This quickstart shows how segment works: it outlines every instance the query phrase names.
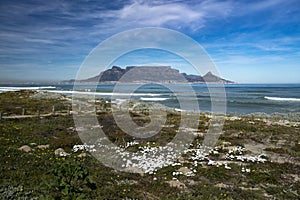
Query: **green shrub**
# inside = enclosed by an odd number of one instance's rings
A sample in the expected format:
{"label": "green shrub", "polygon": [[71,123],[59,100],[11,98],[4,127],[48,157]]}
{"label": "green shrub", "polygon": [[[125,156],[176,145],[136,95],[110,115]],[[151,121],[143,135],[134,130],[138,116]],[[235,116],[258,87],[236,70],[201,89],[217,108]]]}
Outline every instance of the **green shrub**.
{"label": "green shrub", "polygon": [[95,183],[92,178],[89,174],[89,171],[87,167],[81,163],[77,161],[68,161],[68,160],[58,164],[52,171],[51,169],[51,174],[55,176],[48,185],[49,189],[55,194],[55,199],[85,199],[88,192],[96,188]]}

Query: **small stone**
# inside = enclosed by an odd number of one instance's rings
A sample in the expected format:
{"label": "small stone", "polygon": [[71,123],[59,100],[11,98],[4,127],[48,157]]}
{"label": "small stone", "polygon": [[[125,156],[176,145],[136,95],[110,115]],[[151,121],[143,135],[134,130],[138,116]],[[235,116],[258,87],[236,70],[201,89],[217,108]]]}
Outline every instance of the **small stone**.
{"label": "small stone", "polygon": [[229,188],[230,186],[223,183],[219,183],[215,185],[216,187],[223,188]]}
{"label": "small stone", "polygon": [[241,118],[236,116],[231,117],[227,118],[228,120],[232,121],[241,120]]}
{"label": "small stone", "polygon": [[196,136],[203,137],[204,137],[205,133],[201,132],[196,132]]}
{"label": "small stone", "polygon": [[28,152],[32,151],[31,147],[30,147],[27,145],[23,145],[22,147],[18,148],[20,150],[26,152]]}
{"label": "small stone", "polygon": [[143,172],[140,168],[134,167],[128,167],[125,169],[123,170],[130,173],[137,173],[141,175],[142,177],[144,174],[144,170]]}
{"label": "small stone", "polygon": [[229,153],[231,153],[235,152],[238,148],[238,146],[229,146],[225,145],[227,146],[224,145],[223,149],[229,151]]}
{"label": "small stone", "polygon": [[198,185],[196,184],[198,183],[193,180],[187,180],[188,185]]}
{"label": "small stone", "polygon": [[87,154],[83,152],[83,153],[80,154],[76,157],[82,158],[87,156]]}
{"label": "small stone", "polygon": [[182,168],[178,169],[178,171],[183,173],[183,175],[184,175],[188,174],[192,172],[189,168],[185,167],[180,167]]}
{"label": "small stone", "polygon": [[38,145],[37,148],[42,149],[49,149],[50,145],[48,144],[46,145]]}
{"label": "small stone", "polygon": [[231,144],[231,142],[224,141],[223,143],[222,141],[222,145],[225,146],[230,146]]}
{"label": "small stone", "polygon": [[176,187],[180,189],[186,189],[187,188],[185,184],[177,180],[171,180],[167,182],[171,187]]}
{"label": "small stone", "polygon": [[63,156],[67,156],[68,154],[63,150],[65,149],[59,148],[55,150],[54,153],[56,155]]}
{"label": "small stone", "polygon": [[181,156],[178,158],[179,163],[183,164],[184,163],[185,163],[189,161],[185,160],[185,158]]}
{"label": "small stone", "polygon": [[71,134],[71,133],[75,133],[76,131],[77,130],[73,127],[69,127],[68,129],[67,127],[67,132]]}

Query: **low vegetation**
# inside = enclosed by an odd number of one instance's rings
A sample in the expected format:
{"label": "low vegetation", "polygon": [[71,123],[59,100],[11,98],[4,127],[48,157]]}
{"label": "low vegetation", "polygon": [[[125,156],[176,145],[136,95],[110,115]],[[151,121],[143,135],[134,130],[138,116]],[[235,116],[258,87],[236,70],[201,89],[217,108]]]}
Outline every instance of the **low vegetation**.
{"label": "low vegetation", "polygon": [[[82,143],[75,129],[72,115],[68,115],[67,110],[71,105],[66,97],[41,98],[36,92],[23,91],[19,92],[0,93],[0,111],[3,115],[0,121],[0,177],[0,199],[299,199],[300,193],[300,153],[300,126],[294,119],[293,123],[280,121],[281,119],[262,118],[253,116],[228,116],[224,126],[223,133],[219,138],[216,147],[207,151],[201,151],[201,144],[208,128],[209,116],[204,114],[199,115],[199,129],[193,132],[196,136],[189,150],[170,165],[144,173],[133,173],[117,171],[105,166],[91,155],[93,148]],[[159,134],[147,139],[136,139],[123,133],[117,126],[110,111],[110,104],[99,99],[97,106],[103,110],[97,112],[98,122],[103,126],[103,130],[111,141],[130,152],[140,152],[145,146],[151,150],[169,142],[176,134],[180,121],[180,113],[168,112],[166,125]],[[148,123],[147,112],[142,113],[132,112],[131,116],[137,124]],[[22,118],[16,117],[23,114],[19,108],[26,108],[27,115],[35,115],[36,110],[40,110],[43,114],[51,113],[51,115]],[[56,112],[52,114],[53,104],[56,108]]]}

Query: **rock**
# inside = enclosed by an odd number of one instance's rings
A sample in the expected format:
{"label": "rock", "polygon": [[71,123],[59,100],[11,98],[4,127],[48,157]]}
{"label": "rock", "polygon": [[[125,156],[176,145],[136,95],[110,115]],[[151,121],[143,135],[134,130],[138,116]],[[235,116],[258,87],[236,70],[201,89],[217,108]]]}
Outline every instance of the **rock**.
{"label": "rock", "polygon": [[233,117],[227,117],[226,119],[230,121],[242,120],[240,119],[242,118],[235,116],[231,116]]}
{"label": "rock", "polygon": [[229,188],[230,186],[223,183],[219,183],[215,185],[216,187],[223,188]]}
{"label": "rock", "polygon": [[195,136],[204,137],[205,133],[201,132],[195,132]]}
{"label": "rock", "polygon": [[87,156],[87,154],[83,152],[83,153],[80,154],[76,157],[82,158]]}
{"label": "rock", "polygon": [[139,173],[142,177],[144,175],[144,171],[143,171],[140,169],[136,167],[128,167],[125,169],[123,170],[130,173]]}
{"label": "rock", "polygon": [[281,146],[286,144],[288,142],[285,140],[278,140],[276,146]]}
{"label": "rock", "polygon": [[191,179],[192,180],[187,180],[187,184],[190,185],[197,185],[197,182]]}
{"label": "rock", "polygon": [[185,184],[177,180],[171,180],[167,182],[171,187],[176,187],[180,189],[186,189],[187,188]]}
{"label": "rock", "polygon": [[264,149],[268,147],[269,146],[267,146],[264,144],[253,142],[249,142],[244,145],[247,151],[248,150],[252,152],[255,154],[260,154],[264,153]]}
{"label": "rock", "polygon": [[65,156],[70,155],[63,150],[65,149],[59,148],[55,150],[54,153],[56,155],[63,156]]}
{"label": "rock", "polygon": [[76,133],[76,128],[74,127],[69,127],[68,129],[67,127],[67,132],[71,134],[74,133]]}
{"label": "rock", "polygon": [[245,187],[238,187],[242,190],[255,191],[259,191],[260,189],[261,188],[253,187],[249,188]]}
{"label": "rock", "polygon": [[227,147],[231,145],[231,142],[223,141],[225,142],[222,142],[223,147]]}
{"label": "rock", "polygon": [[20,150],[26,152],[28,152],[32,151],[31,147],[30,147],[27,145],[23,145],[22,147],[18,148]]}
{"label": "rock", "polygon": [[50,145],[48,144],[46,145],[38,145],[37,148],[42,149],[49,149]]}
{"label": "rock", "polygon": [[186,163],[190,162],[183,157],[181,155],[178,159],[179,163],[183,164]]}
{"label": "rock", "polygon": [[223,146],[223,150],[231,151],[233,152],[239,147],[237,146]]}
{"label": "rock", "polygon": [[169,124],[171,125],[162,125],[162,128],[172,128],[176,125],[173,124]]}
{"label": "rock", "polygon": [[192,171],[186,167],[181,167],[181,168],[176,171],[178,171],[183,173],[183,175],[188,175],[186,174],[192,173]]}

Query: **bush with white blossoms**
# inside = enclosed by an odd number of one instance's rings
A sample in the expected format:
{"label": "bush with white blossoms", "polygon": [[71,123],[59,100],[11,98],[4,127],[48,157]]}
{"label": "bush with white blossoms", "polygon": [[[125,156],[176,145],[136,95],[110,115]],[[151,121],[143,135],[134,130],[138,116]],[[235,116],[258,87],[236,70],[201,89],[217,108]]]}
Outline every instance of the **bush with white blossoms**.
{"label": "bush with white blossoms", "polygon": [[259,155],[254,155],[256,156],[247,155],[236,155],[238,156],[230,155],[226,155],[225,159],[231,160],[235,160],[243,162],[252,162],[263,163],[267,161],[267,159],[265,159],[263,154]]}
{"label": "bush with white blossoms", "polygon": [[75,152],[75,153],[80,150],[83,151],[83,150],[91,152],[95,152],[96,151],[95,146],[96,145],[90,145],[84,144],[82,145],[74,145],[73,148],[73,152]]}
{"label": "bush with white blossoms", "polygon": [[139,143],[136,141],[130,141],[132,142],[127,142],[124,147],[127,148],[134,145],[138,145]]}
{"label": "bush with white blossoms", "polygon": [[[264,162],[267,160],[261,155],[243,155],[246,150],[245,148],[240,146],[227,148],[222,148],[217,147],[213,148],[203,146],[200,144],[194,145],[190,145],[190,148],[185,150],[182,156],[187,159],[179,162],[175,150],[176,146],[155,146],[155,143],[148,143],[142,146],[139,146],[137,152],[130,152],[126,151],[126,148],[136,145],[142,145],[136,141],[127,142],[122,146],[116,146],[110,147],[104,143],[99,139],[97,145],[90,145],[86,144],[73,146],[73,152],[81,151],[85,150],[86,151],[92,152],[97,150],[98,153],[112,151],[122,159],[123,164],[121,165],[123,169],[130,168],[134,168],[142,170],[145,173],[152,174],[156,174],[157,170],[164,167],[171,166],[175,167],[178,166],[184,166],[186,161],[190,165],[189,169],[190,171],[185,173],[178,171],[173,171],[172,174],[174,179],[178,179],[175,177],[180,175],[189,176],[195,176],[197,166],[202,163],[206,163],[209,166],[223,167],[227,170],[233,169],[227,164],[233,162]],[[242,172],[248,173],[252,170],[248,169],[242,168]],[[217,155],[220,160],[216,161],[214,155]],[[222,152],[224,152],[226,156],[222,156]],[[166,152],[163,154],[160,152]]]}

